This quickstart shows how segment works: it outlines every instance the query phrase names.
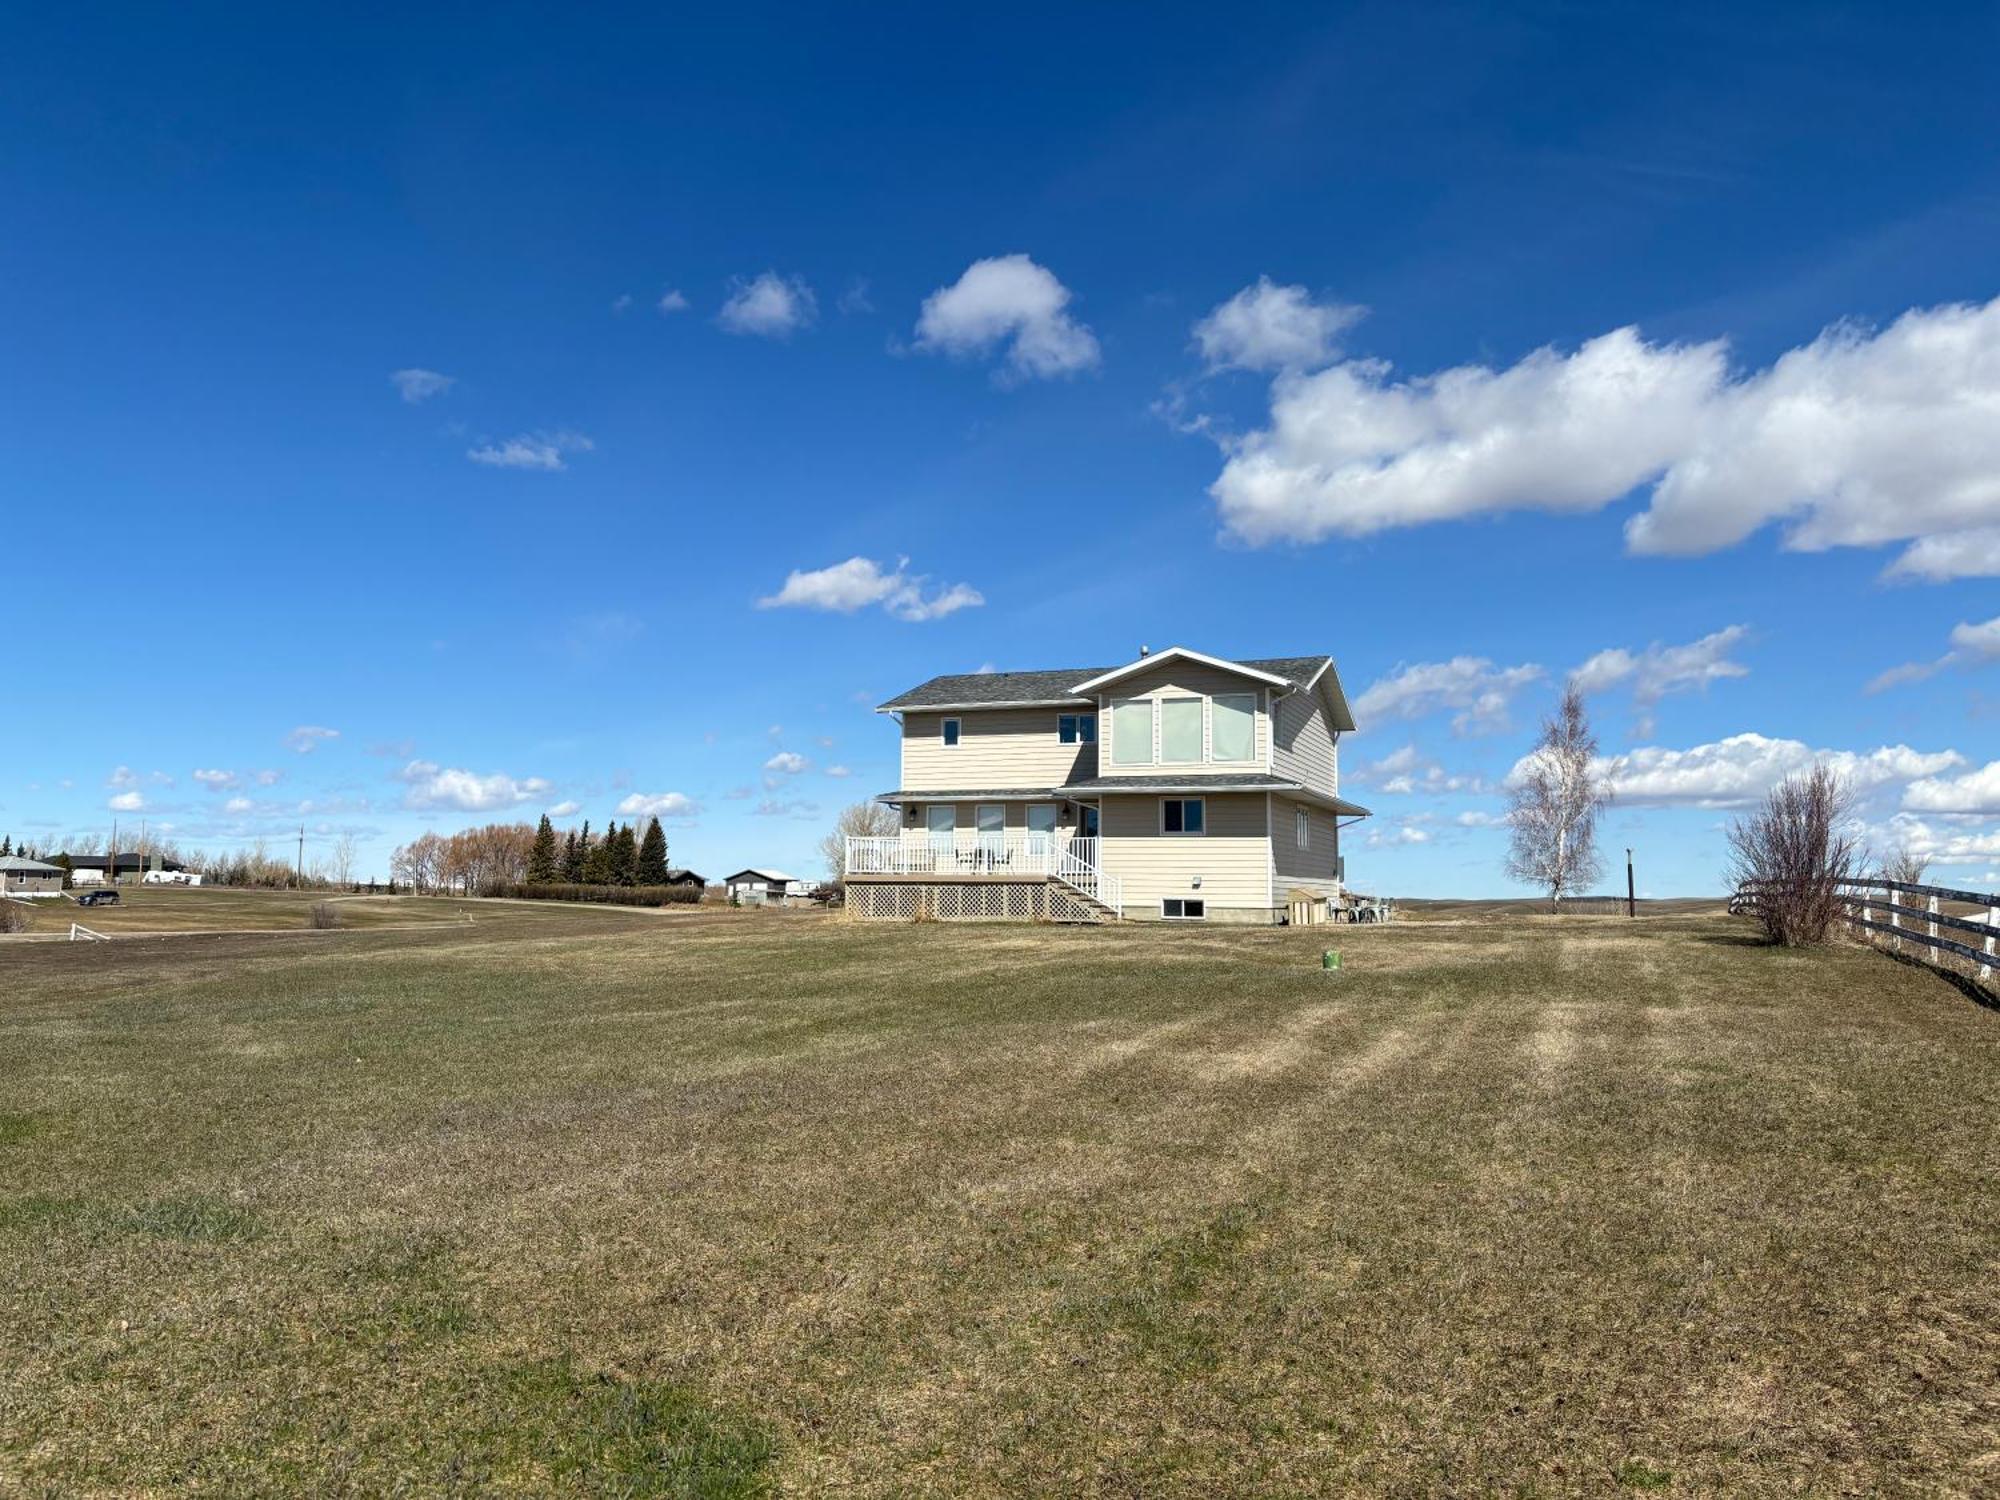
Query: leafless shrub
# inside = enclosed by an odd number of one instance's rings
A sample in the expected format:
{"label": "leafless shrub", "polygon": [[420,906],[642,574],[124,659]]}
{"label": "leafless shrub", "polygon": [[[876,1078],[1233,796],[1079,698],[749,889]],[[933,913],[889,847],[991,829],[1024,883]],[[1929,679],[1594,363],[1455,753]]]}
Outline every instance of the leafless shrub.
{"label": "leafless shrub", "polygon": [[310,909],[308,919],[308,926],[313,929],[326,930],[334,929],[340,926],[340,913],[335,903],[324,901],[314,902]]}
{"label": "leafless shrub", "polygon": [[1914,885],[1923,883],[1930,860],[1905,843],[1884,856],[1879,865],[1879,878]]}
{"label": "leafless shrub", "polygon": [[1774,787],[1760,810],[1733,823],[1728,836],[1732,854],[1730,873],[1736,886],[1754,891],[1755,901],[1751,909],[1773,942],[1790,947],[1825,943],[1843,912],[1839,884],[1855,875],[1859,859],[1856,841],[1844,829],[1854,806],[1852,792],[1829,766],[1821,764]]}
{"label": "leafless shrub", "polygon": [[28,912],[15,902],[0,900],[0,934],[12,934],[26,931],[28,923]]}

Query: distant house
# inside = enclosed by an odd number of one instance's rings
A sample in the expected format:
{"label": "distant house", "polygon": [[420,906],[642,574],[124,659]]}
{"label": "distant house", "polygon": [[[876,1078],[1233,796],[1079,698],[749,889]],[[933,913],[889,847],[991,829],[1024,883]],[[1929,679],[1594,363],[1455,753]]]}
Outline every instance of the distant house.
{"label": "distant house", "polygon": [[0,895],[27,897],[60,897],[63,889],[63,871],[59,866],[28,858],[12,855],[0,858]]}
{"label": "distant house", "polygon": [[136,852],[120,852],[115,856],[99,855],[68,855],[74,885],[96,885],[154,872],[185,874],[186,866],[181,862],[155,854],[143,855]]}
{"label": "distant house", "polygon": [[810,899],[810,883],[776,870],[749,868],[727,877],[725,884],[731,898],[745,905],[778,905],[801,904]]}
{"label": "distant house", "polygon": [[689,886],[704,888],[706,884],[705,878],[692,870],[681,868],[669,868],[667,872],[666,884],[672,886]]}

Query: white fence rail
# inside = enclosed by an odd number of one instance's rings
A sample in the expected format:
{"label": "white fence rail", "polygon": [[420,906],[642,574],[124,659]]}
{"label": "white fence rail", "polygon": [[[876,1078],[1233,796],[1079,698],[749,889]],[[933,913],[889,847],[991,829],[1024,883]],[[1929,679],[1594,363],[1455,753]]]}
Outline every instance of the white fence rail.
{"label": "white fence rail", "polygon": [[851,876],[931,876],[1004,880],[1010,878],[1055,878],[1122,916],[1122,881],[1101,869],[1097,839],[1017,828],[994,832],[958,830],[949,833],[914,831],[898,836],[849,836],[846,841],[846,873]]}
{"label": "white fence rail", "polygon": [[72,923],[70,927],[69,938],[70,942],[85,941],[101,942],[110,940],[105,935],[80,924]]}
{"label": "white fence rail", "polygon": [[[1837,883],[1845,921],[1851,926],[1888,935],[1899,944],[1908,941],[1976,963],[1981,981],[1990,980],[2000,959],[2000,894],[1968,891],[1880,878],[1857,878]],[[1729,906],[1732,913],[1755,910],[1759,887],[1748,883],[1738,889]],[[1942,912],[1943,903],[1986,908],[1985,921]],[[1904,898],[1920,899],[1921,907]],[[1946,934],[1964,934],[1968,941]]]}

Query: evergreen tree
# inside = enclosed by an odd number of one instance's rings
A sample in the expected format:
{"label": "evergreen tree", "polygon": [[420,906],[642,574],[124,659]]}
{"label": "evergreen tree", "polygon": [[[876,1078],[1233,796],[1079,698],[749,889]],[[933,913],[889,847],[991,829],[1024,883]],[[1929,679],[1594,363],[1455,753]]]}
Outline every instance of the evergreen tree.
{"label": "evergreen tree", "polygon": [[548,883],[554,881],[557,875],[555,834],[549,817],[545,813],[540,820],[527,862],[527,880],[532,883]]}
{"label": "evergreen tree", "polygon": [[599,839],[588,845],[583,859],[582,882],[586,884],[599,885],[611,883],[609,856],[610,847],[615,840],[617,825],[613,822]]}
{"label": "evergreen tree", "polygon": [[620,829],[618,839],[612,855],[612,882],[623,887],[636,884],[638,867],[638,850],[637,839],[632,825],[625,825]]}
{"label": "evergreen tree", "polygon": [[667,880],[668,862],[668,845],[659,819],[653,816],[638,850],[636,883],[645,886],[664,885]]}
{"label": "evergreen tree", "polygon": [[12,855],[14,852],[11,839],[11,835],[7,835],[4,841],[0,841],[0,857],[6,857]]}
{"label": "evergreen tree", "polygon": [[561,860],[561,878],[567,883],[578,883],[581,879],[583,858],[576,831],[571,829],[566,835]]}
{"label": "evergreen tree", "polygon": [[61,882],[61,888],[66,891],[72,888],[73,876],[71,857],[65,852],[58,857],[56,863],[62,871]]}

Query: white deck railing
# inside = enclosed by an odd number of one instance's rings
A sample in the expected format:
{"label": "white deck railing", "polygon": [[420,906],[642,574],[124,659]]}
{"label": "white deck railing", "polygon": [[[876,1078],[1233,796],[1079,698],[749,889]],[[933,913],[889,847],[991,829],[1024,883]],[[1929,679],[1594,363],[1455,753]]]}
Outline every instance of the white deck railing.
{"label": "white deck railing", "polygon": [[919,830],[885,837],[849,836],[846,841],[846,872],[851,875],[921,876],[926,875],[997,879],[1019,878],[1055,878],[1122,916],[1122,881],[1100,870],[1097,839],[1021,829],[987,833],[968,830],[935,833]]}

